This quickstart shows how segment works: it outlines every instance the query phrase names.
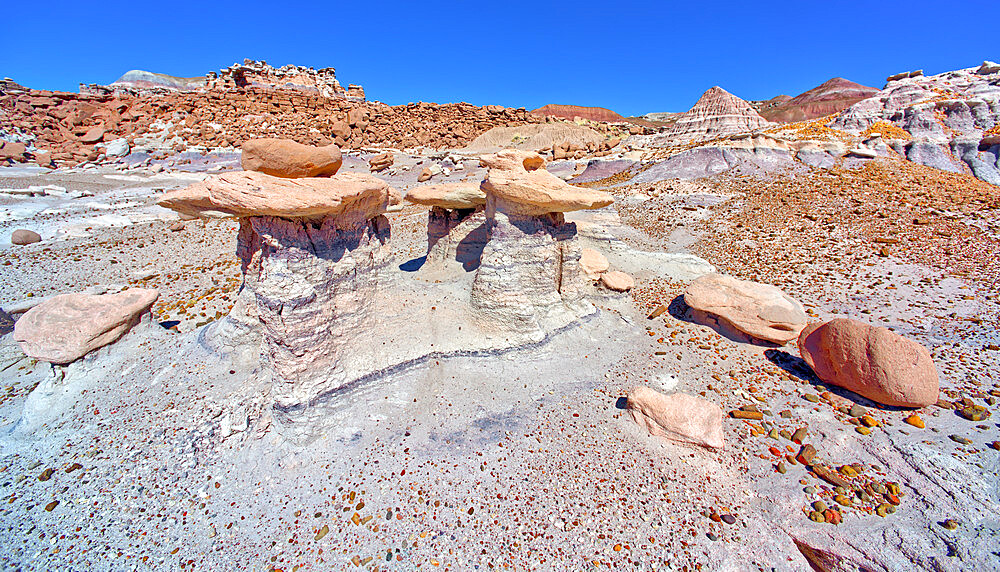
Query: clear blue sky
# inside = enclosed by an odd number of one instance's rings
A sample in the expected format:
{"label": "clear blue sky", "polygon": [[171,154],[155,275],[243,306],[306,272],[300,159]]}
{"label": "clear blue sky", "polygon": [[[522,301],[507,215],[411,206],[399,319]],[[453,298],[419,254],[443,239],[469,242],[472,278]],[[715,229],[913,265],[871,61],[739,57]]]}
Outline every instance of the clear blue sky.
{"label": "clear blue sky", "polygon": [[459,102],[534,108],[550,102],[607,107],[625,115],[688,109],[706,88],[717,84],[745,99],[766,99],[781,93],[796,95],[836,75],[879,88],[890,73],[921,68],[930,74],[979,64],[983,59],[1000,60],[1000,1],[810,2],[693,1],[684,3],[580,0],[574,2],[468,1],[235,2],[57,1],[42,3],[14,0],[5,3],[0,73],[33,88],[76,91],[80,82],[109,84],[128,69],[143,69],[178,76],[198,76],[248,58],[317,67],[335,67],[341,84],[362,84],[370,98],[396,105],[412,101]]}

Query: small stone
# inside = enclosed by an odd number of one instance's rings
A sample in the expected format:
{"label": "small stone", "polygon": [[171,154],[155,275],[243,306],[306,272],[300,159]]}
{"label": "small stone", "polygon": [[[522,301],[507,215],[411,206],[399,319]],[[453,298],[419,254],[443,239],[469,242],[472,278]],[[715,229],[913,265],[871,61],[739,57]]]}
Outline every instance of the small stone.
{"label": "small stone", "polygon": [[957,413],[966,420],[973,421],[981,421],[991,417],[991,412],[981,405],[972,405],[958,410]]}
{"label": "small stone", "polygon": [[60,501],[56,500],[48,503],[44,508],[44,509],[49,512],[53,511],[58,505]]}
{"label": "small stone", "polygon": [[824,512],[825,521],[830,524],[839,525],[842,521],[842,517],[839,511],[829,509]]}
{"label": "small stone", "polygon": [[706,534],[706,535],[709,540],[716,541],[718,540],[718,536],[713,533],[710,532]]}
{"label": "small stone", "polygon": [[807,428],[803,427],[798,429],[792,434],[792,438],[791,440],[800,445],[808,433]]}
{"label": "small stone", "polygon": [[833,500],[839,504],[843,506],[852,506],[852,503],[850,499],[843,495],[836,495]]}
{"label": "small stone", "polygon": [[955,530],[959,527],[959,523],[952,519],[947,519],[939,524],[948,530]]}
{"label": "small stone", "polygon": [[315,537],[314,540],[319,541],[317,540],[321,540],[324,537],[329,533],[329,527],[328,525],[324,525],[318,532]]}
{"label": "small stone", "polygon": [[925,428],[925,423],[918,415],[914,413],[904,419],[904,422],[914,427],[922,429]]}
{"label": "small stone", "polygon": [[38,481],[48,481],[51,477],[55,470],[51,468],[46,468],[38,477]]}
{"label": "small stone", "polygon": [[861,417],[867,414],[867,409],[859,404],[852,404],[849,410],[849,415],[853,417]]}
{"label": "small stone", "polygon": [[814,446],[810,444],[806,444],[801,447],[796,459],[804,465],[811,465],[813,460],[814,460],[817,452]]}
{"label": "small stone", "polygon": [[950,439],[955,442],[964,445],[971,445],[972,441],[967,438],[963,436],[957,435],[949,435]]}
{"label": "small stone", "polygon": [[888,503],[882,503],[876,508],[876,512],[880,517],[884,517],[895,512],[895,507]]}
{"label": "small stone", "polygon": [[870,416],[868,415],[864,415],[860,417],[861,423],[866,427],[875,427],[879,425],[879,422]]}
{"label": "small stone", "polygon": [[817,500],[812,503],[812,507],[815,511],[822,512],[826,510],[828,508],[826,504],[822,501]]}
{"label": "small stone", "polygon": [[668,309],[668,306],[662,304],[647,316],[647,319],[654,319],[665,313]]}
{"label": "small stone", "polygon": [[11,244],[16,245],[27,245],[40,242],[42,239],[40,235],[33,231],[25,229],[15,229],[11,235]]}
{"label": "small stone", "polygon": [[814,494],[817,492],[816,491],[815,487],[811,486],[807,486],[802,490],[807,494]]}
{"label": "small stone", "polygon": [[840,467],[839,466],[838,471],[842,474],[851,478],[859,476],[857,470],[853,467],[849,465],[844,465]]}
{"label": "small stone", "polygon": [[763,420],[763,414],[759,412],[754,411],[750,411],[734,410],[735,411],[730,411],[729,415],[733,418],[740,419],[759,420]]}
{"label": "small stone", "polygon": [[871,429],[868,427],[855,427],[855,431],[860,434],[864,435],[868,435],[871,433]]}
{"label": "small stone", "polygon": [[784,463],[785,462],[779,462],[777,465],[777,472],[783,474],[787,473],[787,469]]}
{"label": "small stone", "polygon": [[733,524],[736,522],[736,518],[733,515],[729,514],[723,514],[725,515],[721,515],[721,520],[727,524]]}
{"label": "small stone", "polygon": [[818,511],[812,511],[809,515],[810,520],[819,523],[825,523],[826,519],[823,513]]}
{"label": "small stone", "polygon": [[813,394],[805,394],[804,396],[803,394],[803,399],[813,403],[817,403],[821,400],[820,399],[817,395]]}

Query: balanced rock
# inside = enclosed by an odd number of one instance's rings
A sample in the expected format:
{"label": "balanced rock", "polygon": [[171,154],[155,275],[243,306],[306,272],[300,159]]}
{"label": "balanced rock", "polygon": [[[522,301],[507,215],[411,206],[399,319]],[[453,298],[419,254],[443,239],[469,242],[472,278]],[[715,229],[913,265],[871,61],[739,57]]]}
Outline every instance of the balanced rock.
{"label": "balanced rock", "polygon": [[538,153],[510,150],[481,158],[490,171],[481,185],[487,196],[485,215],[488,237],[473,284],[471,300],[473,308],[482,321],[490,326],[519,332],[538,340],[547,331],[564,326],[595,310],[583,295],[583,279],[579,263],[581,255],[575,223],[565,223],[563,212],[574,210],[598,208],[611,204],[614,198],[607,193],[574,187],[544,170],[544,161]]}
{"label": "balanced rock", "polygon": [[581,251],[580,268],[589,279],[594,280],[600,279],[601,275],[608,271],[610,267],[609,262],[605,256],[596,250],[589,248],[583,248]]}
{"label": "balanced rock", "polygon": [[36,232],[25,229],[15,229],[11,235],[11,243],[15,245],[26,245],[36,243],[42,240],[41,236]]}
{"label": "balanced rock", "polygon": [[305,145],[286,139],[261,138],[248,140],[243,143],[241,163],[245,170],[262,172],[273,176],[291,178],[327,177],[336,174],[342,165],[342,153],[336,145],[317,147]]}
{"label": "balanced rock", "polygon": [[78,293],[57,295],[28,310],[14,325],[14,338],[27,356],[57,364],[66,364],[81,358],[89,352],[116,341],[146,316],[158,297],[157,290],[134,288],[115,294],[93,295]]}
{"label": "balanced rock", "polygon": [[648,387],[640,386],[628,394],[626,406],[635,422],[647,430],[651,435],[664,437],[676,441],[693,444],[709,448],[724,448],[724,436],[722,427],[723,411],[718,405],[704,399],[680,393],[666,395]]}
{"label": "balanced rock", "polygon": [[873,326],[845,318],[839,318],[828,322],[812,324],[803,329],[797,341],[803,358],[822,381],[841,387],[885,405],[907,407],[924,407],[937,402],[939,390],[938,375],[928,350],[920,344],[899,335],[885,328]]}
{"label": "balanced rock", "polygon": [[774,286],[741,280],[729,276],[713,273],[701,277],[690,284],[684,294],[684,302],[693,309],[716,317],[730,327],[755,338],[775,343],[784,344],[796,338],[808,322],[802,305]]}
{"label": "balanced rock", "polygon": [[601,282],[603,286],[613,291],[620,292],[626,292],[631,290],[635,285],[634,279],[626,273],[619,271],[612,271],[601,274]]}
{"label": "balanced rock", "polygon": [[357,173],[344,173],[325,178],[288,179],[252,171],[219,174],[183,189],[168,192],[158,201],[159,205],[187,215],[236,217],[267,216],[316,220],[351,212],[366,220],[385,212],[387,206],[399,203],[401,199],[398,192],[383,181],[370,175]]}

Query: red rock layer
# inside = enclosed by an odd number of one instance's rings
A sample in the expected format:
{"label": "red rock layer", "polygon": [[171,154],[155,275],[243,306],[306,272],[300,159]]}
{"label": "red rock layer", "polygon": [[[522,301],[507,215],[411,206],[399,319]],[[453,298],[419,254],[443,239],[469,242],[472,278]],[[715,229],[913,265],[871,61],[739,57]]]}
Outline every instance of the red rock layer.
{"label": "red rock layer", "polygon": [[532,114],[540,117],[551,116],[572,120],[576,117],[603,122],[622,122],[626,119],[614,111],[605,108],[597,107],[587,107],[571,105],[549,104],[531,111]]}
{"label": "red rock layer", "polygon": [[880,90],[858,84],[842,78],[833,78],[817,87],[795,97],[762,110],[761,115],[766,119],[773,122],[786,123],[809,120],[839,112],[862,100],[877,94]]}

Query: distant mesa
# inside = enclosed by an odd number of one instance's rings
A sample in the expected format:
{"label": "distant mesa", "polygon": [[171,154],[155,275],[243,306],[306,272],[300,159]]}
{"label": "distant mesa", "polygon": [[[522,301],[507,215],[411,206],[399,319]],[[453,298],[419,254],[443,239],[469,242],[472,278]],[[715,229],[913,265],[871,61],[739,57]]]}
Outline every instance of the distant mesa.
{"label": "distant mesa", "polygon": [[864,99],[870,98],[881,91],[877,89],[859,84],[837,76],[820,85],[793,98],[782,96],[769,100],[758,107],[759,114],[769,121],[780,123],[790,123],[809,120],[837,113]]}
{"label": "distant mesa", "polygon": [[602,107],[587,107],[572,105],[549,104],[531,111],[532,114],[539,116],[552,116],[572,120],[578,117],[584,119],[601,122],[621,122],[626,121],[624,117],[613,111]]}
{"label": "distant mesa", "polygon": [[199,77],[185,78],[141,70],[130,70],[113,82],[110,86],[121,86],[139,89],[150,89],[161,88],[181,91],[205,88],[206,80],[204,76]]}

